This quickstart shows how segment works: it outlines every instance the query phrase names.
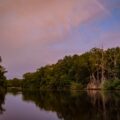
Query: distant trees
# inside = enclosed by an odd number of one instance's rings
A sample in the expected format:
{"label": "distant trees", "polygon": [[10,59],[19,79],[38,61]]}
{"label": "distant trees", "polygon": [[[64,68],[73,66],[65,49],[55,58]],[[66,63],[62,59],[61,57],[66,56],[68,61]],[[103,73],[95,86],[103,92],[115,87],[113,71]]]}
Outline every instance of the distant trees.
{"label": "distant trees", "polygon": [[17,78],[13,78],[12,80],[7,80],[7,87],[16,87],[17,88],[22,87],[22,80],[21,80]]}

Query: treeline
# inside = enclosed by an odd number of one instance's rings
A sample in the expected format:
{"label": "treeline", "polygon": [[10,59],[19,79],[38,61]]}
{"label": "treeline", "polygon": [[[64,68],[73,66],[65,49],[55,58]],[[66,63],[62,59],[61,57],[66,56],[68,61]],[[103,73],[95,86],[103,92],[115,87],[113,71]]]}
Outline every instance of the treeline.
{"label": "treeline", "polygon": [[105,50],[97,48],[94,48],[87,52],[81,55],[67,56],[60,60],[55,64],[49,65],[47,65],[36,70],[35,72],[31,73],[25,73],[22,80],[19,80],[16,78],[10,81],[8,81],[8,86],[13,86],[20,87],[20,86],[24,89],[50,89],[54,90],[69,89],[81,89],[85,88],[90,89],[101,89],[102,87],[106,89],[120,89],[120,49],[118,46],[117,48],[113,48]]}

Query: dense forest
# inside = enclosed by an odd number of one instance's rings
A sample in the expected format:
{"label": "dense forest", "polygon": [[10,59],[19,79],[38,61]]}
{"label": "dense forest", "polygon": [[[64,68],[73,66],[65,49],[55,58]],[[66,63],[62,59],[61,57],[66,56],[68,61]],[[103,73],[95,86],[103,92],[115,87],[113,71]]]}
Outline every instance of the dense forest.
{"label": "dense forest", "polygon": [[19,78],[14,78],[13,80],[6,82],[8,83],[8,87],[21,87],[24,89],[40,89],[44,90],[45,89],[60,90],[73,89],[71,90],[88,89],[120,89],[120,47],[115,47],[117,48],[113,48],[105,50],[98,48],[94,48],[90,50],[90,51],[80,55],[66,56],[55,64],[49,65],[47,65],[36,70],[35,72],[31,73],[29,72],[24,74],[22,80],[17,79]]}

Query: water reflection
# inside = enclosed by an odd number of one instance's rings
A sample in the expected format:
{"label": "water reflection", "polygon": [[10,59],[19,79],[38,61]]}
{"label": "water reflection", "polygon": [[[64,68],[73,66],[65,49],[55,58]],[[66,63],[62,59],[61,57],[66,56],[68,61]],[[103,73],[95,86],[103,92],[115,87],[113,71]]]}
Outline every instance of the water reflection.
{"label": "water reflection", "polygon": [[0,90],[0,114],[4,114],[3,113],[5,110],[3,106],[5,99],[5,91],[4,90]]}
{"label": "water reflection", "polygon": [[[56,120],[60,119],[69,120],[120,120],[120,92],[111,91],[107,92],[95,91],[84,91],[74,92],[76,91],[70,92],[59,92],[37,91],[31,92],[25,91],[22,93],[15,91],[11,91],[11,93],[6,95],[7,100],[5,102],[7,102],[7,106],[6,104],[5,107],[6,111],[5,112],[3,106],[4,102],[5,98],[5,94],[1,92],[0,93],[0,113],[6,113],[7,118],[9,118],[9,115],[14,113],[17,116],[12,117],[11,115],[12,120],[19,119],[18,117],[23,116],[22,119],[28,120],[33,120],[34,118],[37,120],[42,119],[46,120],[46,115],[47,117],[48,115],[47,120]],[[49,115],[50,111],[57,114],[57,117],[53,114]],[[53,119],[49,117],[52,115]],[[12,109],[9,107],[14,106]],[[32,105],[33,104],[37,106],[36,107]],[[32,103],[32,104],[28,104],[28,103]],[[41,117],[42,115],[43,113],[43,117]],[[44,113],[42,112],[45,111]],[[29,118],[28,116],[29,113]]]}
{"label": "water reflection", "polygon": [[50,111],[57,112],[57,114],[60,119],[64,118],[66,120],[75,120],[84,119],[88,119],[91,114],[90,111],[91,113],[91,103],[90,105],[87,101],[89,100],[87,100],[88,98],[86,97],[86,93],[82,92],[78,94],[72,94],[69,92],[46,92],[32,93],[24,92],[23,95],[23,99],[27,101],[34,101],[35,104],[41,108],[45,110]]}
{"label": "water reflection", "polygon": [[76,92],[72,93],[68,92],[39,92],[34,93],[26,92],[23,93],[23,100],[26,101],[32,101],[38,106],[43,109],[47,111],[53,111],[57,112],[58,117],[65,120],[105,120],[120,120],[120,93],[118,92],[103,92],[105,93],[98,91],[88,91],[86,92]]}
{"label": "water reflection", "polygon": [[88,96],[90,96],[92,105],[93,105],[94,109],[96,109],[97,114],[99,114],[102,119],[105,120],[120,120],[120,92],[118,91],[108,91],[110,92],[106,91],[103,92],[99,91],[88,91]]}

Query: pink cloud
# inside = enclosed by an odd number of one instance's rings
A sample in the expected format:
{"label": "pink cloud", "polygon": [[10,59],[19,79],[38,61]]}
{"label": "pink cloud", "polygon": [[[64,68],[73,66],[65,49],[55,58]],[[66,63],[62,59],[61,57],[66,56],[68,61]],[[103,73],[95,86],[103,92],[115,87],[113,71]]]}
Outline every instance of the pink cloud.
{"label": "pink cloud", "polygon": [[94,17],[98,14],[102,13],[106,10],[104,9],[103,9],[102,5],[95,0],[64,0],[60,1],[56,0],[50,0],[52,1],[47,0],[43,1],[44,0],[24,0],[26,1],[20,0],[12,0],[8,1],[3,1],[1,4],[0,17],[2,18],[0,23],[0,27],[2,28],[0,32],[1,39],[11,42],[9,43],[14,45],[12,47],[17,44],[19,45],[27,43],[32,41],[36,42],[40,41],[40,43],[45,43],[55,39],[54,38],[60,37],[65,35],[67,33],[74,27],[76,27],[82,23],[90,19],[94,19]]}
{"label": "pink cloud", "polygon": [[14,73],[15,69],[16,69],[23,72],[27,70],[28,70],[29,66],[35,66],[32,69],[39,65],[39,66],[44,64],[47,63],[51,63],[57,60],[58,56],[54,50],[49,48],[50,45],[56,42],[60,42],[64,40],[63,38],[68,35],[69,35],[71,31],[79,26],[83,23],[85,23],[92,20],[101,15],[106,13],[107,10],[96,0],[3,0],[1,1],[0,2],[0,55],[2,55],[4,60],[4,62],[10,74]]}

